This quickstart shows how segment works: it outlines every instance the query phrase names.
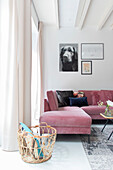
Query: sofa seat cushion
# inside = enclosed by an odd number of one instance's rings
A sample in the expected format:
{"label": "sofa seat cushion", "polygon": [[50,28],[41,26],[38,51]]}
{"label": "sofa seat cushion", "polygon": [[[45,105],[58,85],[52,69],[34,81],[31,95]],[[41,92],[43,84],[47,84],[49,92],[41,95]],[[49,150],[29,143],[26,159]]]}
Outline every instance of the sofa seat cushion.
{"label": "sofa seat cushion", "polygon": [[76,106],[70,107],[71,106],[67,106],[65,107],[59,107],[58,110],[61,111],[76,111],[77,107],[78,109],[80,108]]}
{"label": "sofa seat cushion", "polygon": [[63,126],[68,127],[90,127],[91,125],[91,121],[92,123],[91,117],[82,110],[83,109],[77,108],[76,111],[51,111],[43,113],[40,118],[40,122],[46,122],[47,124],[55,127],[55,126],[59,127],[58,126],[62,127],[60,126],[65,127]]}
{"label": "sofa seat cushion", "polygon": [[97,114],[104,113],[106,108],[106,106],[105,106],[92,105],[88,106],[81,107],[86,113],[90,115],[95,114],[96,115]]}

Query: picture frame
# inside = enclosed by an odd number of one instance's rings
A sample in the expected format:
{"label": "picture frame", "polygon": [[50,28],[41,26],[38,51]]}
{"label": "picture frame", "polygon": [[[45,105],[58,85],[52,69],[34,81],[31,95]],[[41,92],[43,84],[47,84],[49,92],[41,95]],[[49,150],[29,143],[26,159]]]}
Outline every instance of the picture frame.
{"label": "picture frame", "polygon": [[59,46],[59,71],[62,72],[78,72],[78,44],[76,43],[60,43]]}
{"label": "picture frame", "polygon": [[103,60],[104,58],[104,43],[82,43],[81,46],[81,59],[84,60]]}
{"label": "picture frame", "polygon": [[92,73],[92,61],[81,61],[81,74],[84,75],[91,75]]}

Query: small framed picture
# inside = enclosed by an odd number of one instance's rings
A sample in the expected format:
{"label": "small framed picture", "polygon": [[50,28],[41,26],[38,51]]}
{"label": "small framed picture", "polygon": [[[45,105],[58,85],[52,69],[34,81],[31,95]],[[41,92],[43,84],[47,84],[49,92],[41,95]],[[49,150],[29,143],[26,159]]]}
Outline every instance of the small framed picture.
{"label": "small framed picture", "polygon": [[92,61],[81,61],[81,74],[84,75],[91,75],[92,73]]}
{"label": "small framed picture", "polygon": [[102,43],[82,43],[81,46],[81,59],[86,60],[103,60],[104,58],[104,44]]}

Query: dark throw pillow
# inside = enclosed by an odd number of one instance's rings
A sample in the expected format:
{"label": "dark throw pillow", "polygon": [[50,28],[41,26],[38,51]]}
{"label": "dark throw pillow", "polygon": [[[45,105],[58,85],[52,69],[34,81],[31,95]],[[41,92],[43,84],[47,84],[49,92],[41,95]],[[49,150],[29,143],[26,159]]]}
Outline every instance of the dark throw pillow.
{"label": "dark throw pillow", "polygon": [[76,106],[80,107],[84,106],[88,106],[87,97],[77,98],[71,98],[70,96],[69,100],[70,98],[70,106]]}
{"label": "dark throw pillow", "polygon": [[57,91],[59,90],[56,91],[58,102],[58,106],[61,107],[66,106],[70,106],[70,104],[69,97],[73,97],[73,91]]}

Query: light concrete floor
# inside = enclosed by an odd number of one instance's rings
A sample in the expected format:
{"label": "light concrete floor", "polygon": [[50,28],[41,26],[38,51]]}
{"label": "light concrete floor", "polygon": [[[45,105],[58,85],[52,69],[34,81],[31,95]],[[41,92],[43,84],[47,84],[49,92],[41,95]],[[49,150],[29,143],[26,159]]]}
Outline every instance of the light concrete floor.
{"label": "light concrete floor", "polygon": [[[5,170],[9,169],[14,170],[30,170],[34,169],[39,170],[91,170],[88,160],[84,151],[84,149],[81,142],[80,137],[79,135],[58,135],[57,138],[57,140],[55,144],[52,156],[52,158],[46,162],[39,164],[32,164],[26,163],[22,161],[19,152],[9,152],[3,151],[0,147],[0,170]],[[92,127],[103,127],[103,125],[92,125]],[[107,126],[111,126],[113,125],[109,125]]]}
{"label": "light concrete floor", "polygon": [[9,169],[14,170],[30,170],[34,169],[38,170],[91,170],[89,163],[84,151],[82,144],[80,140],[80,136],[78,135],[58,135],[57,140],[55,144],[54,150],[52,156],[52,158],[46,162],[39,164],[31,164],[23,162],[21,159],[19,152],[9,152],[3,151],[0,147],[0,170],[5,170]]}

